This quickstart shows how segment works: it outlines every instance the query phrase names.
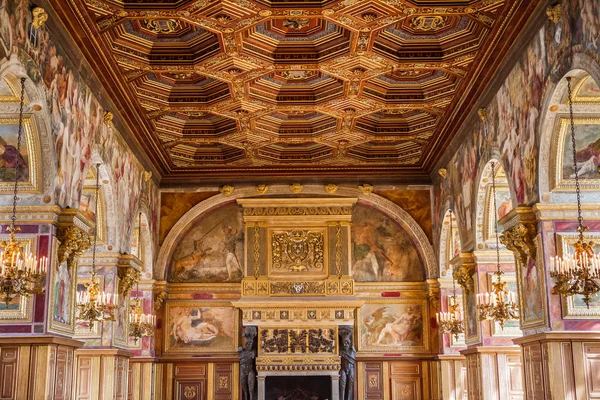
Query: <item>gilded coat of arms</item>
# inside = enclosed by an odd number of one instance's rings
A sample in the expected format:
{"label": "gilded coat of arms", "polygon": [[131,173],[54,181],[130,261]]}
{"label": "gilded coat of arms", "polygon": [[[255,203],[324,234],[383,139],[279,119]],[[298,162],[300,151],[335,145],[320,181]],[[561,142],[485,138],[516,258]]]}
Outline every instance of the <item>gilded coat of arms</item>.
{"label": "gilded coat of arms", "polygon": [[281,233],[273,233],[272,238],[272,261],[273,270],[278,271],[302,272],[311,271],[322,271],[324,267],[324,234],[321,232],[312,232],[308,230],[303,230],[298,229]]}

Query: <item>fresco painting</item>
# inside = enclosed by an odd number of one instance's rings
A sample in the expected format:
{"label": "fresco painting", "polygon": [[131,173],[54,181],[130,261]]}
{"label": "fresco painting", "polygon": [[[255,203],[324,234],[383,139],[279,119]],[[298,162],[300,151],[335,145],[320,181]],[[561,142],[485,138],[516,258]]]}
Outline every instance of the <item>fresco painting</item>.
{"label": "fresco painting", "polygon": [[13,185],[16,177],[15,172],[18,167],[18,182],[28,182],[30,178],[28,141],[26,137],[27,133],[24,129],[30,129],[29,125],[24,127],[23,135],[20,152],[17,151],[18,120],[10,119],[0,118],[0,185],[5,184]]}
{"label": "fresco painting", "polygon": [[229,282],[239,282],[243,276],[242,271],[244,236],[241,208],[236,204],[228,204],[206,214],[200,221],[195,222],[177,245],[171,263],[170,279],[174,282],[202,282],[206,283]]}
{"label": "fresco painting", "polygon": [[[575,125],[576,157],[578,165],[578,174],[580,179],[593,179],[598,180],[598,174],[597,167],[600,163],[600,119],[596,120],[588,119],[575,119]],[[562,165],[561,167],[563,179],[575,179],[575,172],[573,162],[573,155],[570,130],[567,125],[568,119],[561,120],[563,140],[559,151],[562,151]]]}
{"label": "fresco painting", "polygon": [[402,347],[420,347],[424,345],[423,316],[423,308],[421,304],[393,304],[366,304],[361,307],[360,328],[360,334],[359,338],[362,350],[368,351],[380,349],[384,351]]}
{"label": "fresco painting", "polygon": [[353,242],[352,263],[352,275],[354,279],[360,282],[389,281],[422,281],[424,277],[423,267],[418,253],[408,233],[386,215],[372,207],[359,204],[354,207],[352,218],[352,238]]}
{"label": "fresco painting", "polygon": [[[98,149],[106,166],[110,172],[116,204],[117,238],[129,237],[134,214],[140,198],[149,198],[154,223],[156,219],[157,193],[141,194],[142,186],[148,192],[157,191],[154,184],[143,185],[143,169],[110,123],[110,118],[105,119],[105,111],[87,86],[83,84],[77,71],[64,55],[62,49],[50,36],[46,27],[35,29],[31,26],[31,15],[28,2],[19,0],[2,0],[0,4],[0,59],[16,54],[31,79],[45,95],[50,115],[52,135],[58,170],[55,182],[55,196],[57,204],[62,207],[78,207],[87,170],[90,164],[93,149]],[[127,251],[128,241],[121,241],[118,245],[120,250]],[[0,133],[8,145],[12,144],[10,140]]]}
{"label": "fresco painting", "polygon": [[166,351],[183,352],[205,352],[234,351],[236,347],[236,322],[234,307],[217,307],[196,305],[174,306],[169,306],[167,320]]}

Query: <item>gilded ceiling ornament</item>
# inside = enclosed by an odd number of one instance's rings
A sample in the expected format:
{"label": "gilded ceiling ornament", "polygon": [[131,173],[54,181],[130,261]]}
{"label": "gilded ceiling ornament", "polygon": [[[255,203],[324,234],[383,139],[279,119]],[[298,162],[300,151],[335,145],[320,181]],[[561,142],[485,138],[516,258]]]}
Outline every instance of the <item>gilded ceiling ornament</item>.
{"label": "gilded ceiling ornament", "polygon": [[358,186],[358,188],[363,194],[368,195],[372,193],[374,189],[374,188],[372,185],[368,184],[365,184]]}
{"label": "gilded ceiling ornament", "polygon": [[447,175],[447,170],[445,168],[441,168],[438,170],[438,174],[444,179],[446,179]]}
{"label": "gilded ceiling ornament", "polygon": [[48,18],[48,14],[47,13],[43,8],[39,7],[35,7],[32,11],[32,26],[34,29],[38,29],[44,26]]}
{"label": "gilded ceiling ornament", "polygon": [[283,20],[283,26],[289,29],[292,29],[299,30],[303,28],[308,26],[310,24],[310,20],[306,18],[287,18]]}
{"label": "gilded ceiling ornament", "polygon": [[303,190],[303,186],[302,185],[298,183],[293,183],[295,184],[290,185],[290,189],[292,193],[298,194],[299,193]]}
{"label": "gilded ceiling ornament", "polygon": [[268,190],[268,186],[265,184],[259,184],[261,185],[257,185],[256,188],[257,193],[262,194],[260,195],[266,194]]}
{"label": "gilded ceiling ornament", "polygon": [[147,29],[154,33],[159,34],[167,34],[176,32],[180,29],[181,25],[179,20],[175,19],[145,19],[144,23]]}
{"label": "gilded ceiling ornament", "polygon": [[327,185],[325,185],[325,189],[326,193],[330,194],[334,194],[337,190],[337,185],[331,183]]}
{"label": "gilded ceiling ornament", "polygon": [[222,185],[219,190],[225,196],[230,196],[234,190],[234,187],[229,185]]}
{"label": "gilded ceiling ornament", "polygon": [[294,70],[289,70],[287,71],[283,71],[279,74],[284,78],[290,80],[299,80],[306,79],[312,77],[316,75],[316,71]]}
{"label": "gilded ceiling ornament", "polygon": [[361,17],[365,22],[370,22],[374,21],[378,17],[376,13],[372,12],[366,12],[362,14]]}
{"label": "gilded ceiling ornament", "polygon": [[222,24],[228,24],[232,22],[232,18],[229,15],[225,14],[219,14],[215,16],[215,19]]}
{"label": "gilded ceiling ornament", "polygon": [[113,119],[113,115],[111,112],[107,111],[105,111],[103,116],[103,120],[106,125],[110,125],[111,124]]}
{"label": "gilded ceiling ornament", "polygon": [[423,16],[418,16],[412,19],[411,24],[413,28],[418,30],[427,31],[436,30],[444,27],[446,23],[446,17],[437,15],[435,16],[429,16],[421,15]]}
{"label": "gilded ceiling ornament", "polygon": [[263,17],[267,17],[272,15],[272,11],[268,10],[260,10],[258,14]]}
{"label": "gilded ceiling ornament", "polygon": [[560,3],[547,7],[546,11],[547,17],[548,15],[549,20],[556,24],[560,21],[561,17],[561,12],[562,8]]}

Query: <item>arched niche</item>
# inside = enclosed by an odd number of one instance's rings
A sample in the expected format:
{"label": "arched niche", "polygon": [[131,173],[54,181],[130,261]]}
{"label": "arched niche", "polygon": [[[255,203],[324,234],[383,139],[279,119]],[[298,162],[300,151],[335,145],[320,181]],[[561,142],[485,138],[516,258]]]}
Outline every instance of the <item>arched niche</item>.
{"label": "arched niche", "polygon": [[544,117],[541,131],[539,157],[539,181],[540,199],[542,203],[573,203],[575,190],[572,162],[573,162],[569,115],[567,77],[571,77],[577,156],[582,191],[581,196],[583,202],[598,202],[598,192],[600,192],[600,177],[597,168],[600,163],[600,145],[598,132],[600,132],[600,65],[584,54],[576,54],[573,59],[573,69],[565,74],[551,89],[545,101]]}
{"label": "arched niche", "polygon": [[153,254],[152,245],[152,238],[149,225],[147,207],[143,204],[142,204],[134,222],[132,232],[129,252],[138,258],[142,263],[142,279],[152,279]]}
{"label": "arched niche", "polygon": [[[357,188],[339,187],[335,194],[339,197],[358,197],[358,204],[371,206],[388,216],[390,220],[397,224],[409,234],[414,245],[418,249],[424,272],[424,279],[436,278],[439,274],[435,255],[432,247],[426,235],[421,228],[411,216],[399,206],[384,198],[375,194],[362,194]],[[259,195],[254,187],[237,189],[229,196],[218,194],[198,204],[188,211],[173,227],[165,239],[160,249],[155,267],[155,279],[168,280],[167,271],[181,236],[205,213],[220,206],[233,202],[237,199],[248,197],[259,197],[264,195]],[[267,195],[272,196],[290,196],[289,186],[283,185],[270,186]],[[317,185],[306,185],[302,190],[302,195],[325,196],[323,186]]]}
{"label": "arched niche", "polygon": [[[21,146],[21,158],[27,166],[27,173],[19,181],[20,205],[37,205],[52,203],[53,189],[56,172],[55,155],[53,149],[53,140],[50,127],[50,116],[46,106],[45,95],[27,76],[23,67],[17,59],[14,57],[0,66],[0,131],[2,153],[0,157],[2,165],[11,165],[6,169],[7,175],[16,159],[16,147],[21,90],[20,78],[26,76],[24,98],[24,128]],[[12,191],[12,181],[14,176],[5,176],[0,170],[0,194]],[[11,150],[5,150],[10,146]]]}
{"label": "arched niche", "polygon": [[458,230],[458,226],[455,214],[448,209],[445,213],[442,222],[440,237],[439,256],[440,271],[439,274],[440,279],[452,279],[452,267],[449,262],[460,253],[461,246],[460,235]]}
{"label": "arched niche", "polygon": [[507,214],[514,206],[514,196],[511,191],[505,171],[500,161],[496,159],[492,159],[487,162],[483,168],[481,173],[477,190],[476,207],[476,217],[475,232],[476,250],[496,249],[495,228],[500,234],[503,228],[497,222],[494,210],[494,204],[492,178],[493,176],[495,180],[496,192],[496,210],[498,220]]}

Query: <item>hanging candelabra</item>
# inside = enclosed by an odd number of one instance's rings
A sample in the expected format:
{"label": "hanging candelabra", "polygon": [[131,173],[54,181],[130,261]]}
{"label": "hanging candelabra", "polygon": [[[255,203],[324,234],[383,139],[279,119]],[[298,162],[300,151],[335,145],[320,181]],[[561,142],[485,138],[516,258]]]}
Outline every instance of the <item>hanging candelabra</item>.
{"label": "hanging candelabra", "polygon": [[[459,334],[464,333],[463,314],[457,301],[456,292],[455,280],[453,276],[453,295],[448,298],[448,312],[438,312],[436,316],[440,331],[443,334],[450,334],[454,335],[455,340],[458,340]],[[452,222],[452,212],[450,212],[450,229],[449,233],[451,242],[453,241]]]}
{"label": "hanging candelabra", "polygon": [[[140,338],[145,336],[150,337],[154,335],[154,331],[156,324],[156,316],[151,314],[143,314],[142,299],[139,298],[139,280],[136,284],[136,294],[135,298],[130,306],[129,323],[129,336],[133,338],[135,345]],[[138,252],[138,258],[141,258],[140,254],[141,248],[141,212],[138,218],[138,241],[137,246]]]}
{"label": "hanging candelabra", "polygon": [[479,320],[492,320],[499,323],[503,330],[506,320],[514,320],[519,318],[519,310],[516,293],[506,290],[507,283],[502,281],[503,272],[500,263],[500,252],[498,228],[497,203],[495,181],[495,163],[491,163],[492,173],[492,182],[493,204],[495,223],[496,256],[497,266],[497,270],[495,273],[495,280],[492,284],[492,289],[491,293],[481,293],[477,295],[479,315]]}
{"label": "hanging candelabra", "polygon": [[585,242],[584,234],[589,228],[584,225],[581,206],[580,187],[576,148],[571,85],[571,77],[567,77],[571,138],[577,203],[578,223],[577,231],[579,239],[573,245],[573,250],[562,257],[558,256],[551,258],[550,275],[556,282],[554,289],[556,293],[568,296],[581,295],[588,309],[592,299],[600,290],[600,255],[593,253],[594,242]]}
{"label": "hanging candelabra", "polygon": [[96,266],[97,227],[99,184],[99,177],[100,173],[99,168],[100,164],[96,164],[95,206],[96,224],[94,228],[94,235],[92,251],[92,269],[90,282],[85,284],[86,290],[77,294],[77,320],[89,323],[89,331],[93,330],[94,325],[97,321],[101,323],[108,320],[115,321],[115,310],[118,306],[118,294],[106,293],[100,290],[100,283],[97,275]]}
{"label": "hanging candelabra", "polygon": [[[6,305],[17,296],[29,296],[43,293],[45,285],[48,265],[48,261],[45,256],[38,261],[31,253],[29,248],[24,248],[22,243],[16,240],[16,232],[21,230],[16,225],[16,213],[18,193],[19,170],[21,163],[19,158],[15,166],[15,174],[11,223],[7,230],[10,234],[9,240],[1,241],[0,245],[3,249],[0,253],[0,295]],[[23,132],[23,120],[24,98],[25,78],[21,78],[21,92],[17,143],[17,157],[20,157]]]}

